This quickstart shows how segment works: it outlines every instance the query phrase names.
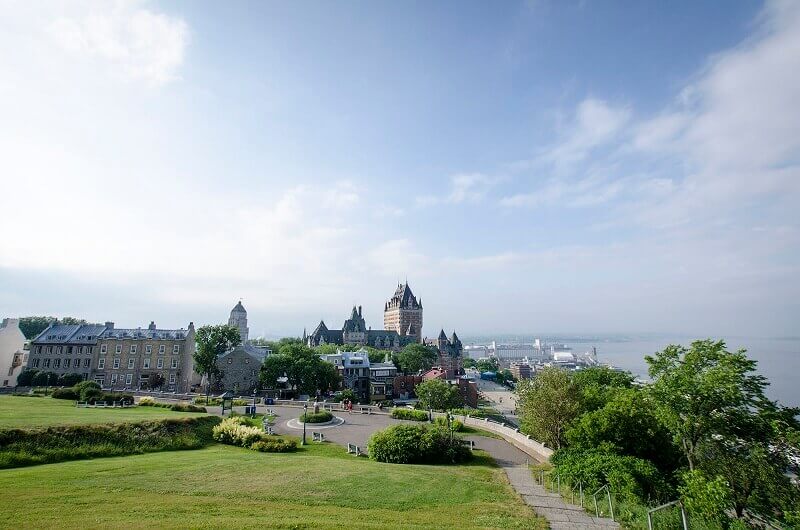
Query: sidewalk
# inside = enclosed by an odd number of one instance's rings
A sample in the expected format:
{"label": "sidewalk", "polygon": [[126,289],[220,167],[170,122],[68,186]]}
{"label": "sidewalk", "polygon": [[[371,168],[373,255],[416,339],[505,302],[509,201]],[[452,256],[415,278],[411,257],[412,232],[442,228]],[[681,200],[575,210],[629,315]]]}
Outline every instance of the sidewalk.
{"label": "sidewalk", "polygon": [[620,525],[610,519],[593,517],[578,506],[567,503],[558,493],[549,493],[540,485],[536,484],[532,473],[528,466],[520,465],[503,465],[504,469],[512,486],[537,513],[548,520],[551,530],[591,530],[600,529],[604,530],[619,529]]}

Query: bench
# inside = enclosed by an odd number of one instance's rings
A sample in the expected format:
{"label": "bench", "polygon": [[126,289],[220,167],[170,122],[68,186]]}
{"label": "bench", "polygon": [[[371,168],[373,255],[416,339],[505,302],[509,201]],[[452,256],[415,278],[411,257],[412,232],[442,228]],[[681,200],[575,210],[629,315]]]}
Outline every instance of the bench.
{"label": "bench", "polygon": [[312,432],[312,441],[323,442],[324,440],[324,434],[321,432]]}
{"label": "bench", "polygon": [[353,454],[356,456],[360,456],[363,454],[359,446],[356,445],[348,442],[347,446],[347,450],[348,454]]}
{"label": "bench", "polygon": [[276,434],[271,426],[265,425],[264,430],[267,435],[274,435]]}
{"label": "bench", "polygon": [[360,413],[363,414],[371,414],[371,407],[360,407]]}
{"label": "bench", "polygon": [[470,450],[474,451],[475,449],[475,442],[472,440],[466,440],[462,439],[461,442],[464,445],[468,445],[470,449]]}
{"label": "bench", "polygon": [[76,407],[86,407],[88,406],[88,402],[82,401],[77,401],[76,403]]}

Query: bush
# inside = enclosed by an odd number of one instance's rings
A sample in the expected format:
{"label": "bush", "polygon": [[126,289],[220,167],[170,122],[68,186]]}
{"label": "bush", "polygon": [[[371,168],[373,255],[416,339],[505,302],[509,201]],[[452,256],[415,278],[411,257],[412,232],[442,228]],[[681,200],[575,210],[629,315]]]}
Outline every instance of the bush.
{"label": "bush", "polygon": [[330,422],[333,418],[333,414],[328,411],[321,411],[317,413],[310,413],[302,414],[298,420],[302,423],[307,423],[312,424]]}
{"label": "bush", "polygon": [[58,426],[34,429],[0,429],[0,469],[89,458],[138,454],[157,451],[201,448],[212,442],[212,428],[221,421],[212,415],[198,418],[182,418],[130,423]]}
{"label": "bush", "polygon": [[455,463],[469,460],[473,454],[457,439],[450,440],[450,434],[441,429],[434,428],[430,429],[419,425],[396,425],[373,434],[368,443],[368,451],[371,459],[382,462],[407,464],[418,463],[436,464],[441,463]]}
{"label": "bush", "polygon": [[273,438],[271,439],[263,440],[253,443],[249,448],[260,452],[279,453],[283,453],[296,451],[297,447],[297,442],[294,440],[286,440],[279,438]]}
{"label": "bush", "polygon": [[249,448],[256,442],[264,440],[265,436],[263,432],[256,427],[246,425],[243,419],[239,417],[231,417],[225,419],[213,429],[213,439],[221,443]]}
{"label": "bush", "polygon": [[564,449],[556,452],[551,459],[562,479],[574,484],[582,480],[585,488],[596,489],[605,484],[609,485],[616,496],[632,502],[646,502],[668,500],[674,493],[661,473],[652,462],[634,457],[618,455],[597,450],[583,451],[572,449]]}
{"label": "bush", "polygon": [[77,393],[81,394],[85,389],[94,389],[101,390],[101,386],[97,383],[93,381],[82,381],[74,385],[74,389]]}
{"label": "bush", "polygon": [[34,378],[39,371],[34,369],[24,369],[19,375],[17,379],[17,386],[33,386],[33,382]]}
{"label": "bush", "polygon": [[207,411],[205,407],[198,406],[186,403],[177,403],[175,404],[169,405],[170,410],[174,411],[185,412],[191,412],[206,413]]}
{"label": "bush", "polygon": [[58,385],[65,387],[71,387],[82,382],[83,380],[82,376],[77,373],[69,373],[61,375],[58,379]]}
{"label": "bush", "polygon": [[52,391],[51,397],[57,399],[74,400],[78,400],[80,396],[73,388],[60,388]]}
{"label": "bush", "polygon": [[[451,420],[450,424],[453,431],[458,432],[462,432],[464,425],[462,421],[456,420]],[[436,417],[435,420],[435,424],[439,427],[447,429],[447,419],[444,417]]]}
{"label": "bush", "polygon": [[237,398],[232,400],[232,406],[244,406],[251,405],[252,401],[244,399]]}
{"label": "bush", "polygon": [[151,397],[147,396],[140,398],[140,399],[138,403],[139,406],[156,406],[156,400]]}
{"label": "bush", "polygon": [[92,403],[100,401],[105,401],[104,397],[106,394],[98,388],[87,387],[80,391],[79,397],[81,401],[91,402]]}
{"label": "bush", "polygon": [[222,400],[218,398],[210,397],[207,400],[206,397],[198,397],[194,399],[194,403],[198,405],[215,406],[221,406]]}
{"label": "bush", "polygon": [[416,421],[428,421],[428,413],[424,411],[420,410],[409,409],[403,408],[394,408],[391,413],[391,417],[396,419],[400,419]]}
{"label": "bush", "polygon": [[451,409],[451,413],[455,415],[465,416],[477,418],[483,418],[487,416],[486,412],[480,409],[458,408],[454,408],[456,409]]}

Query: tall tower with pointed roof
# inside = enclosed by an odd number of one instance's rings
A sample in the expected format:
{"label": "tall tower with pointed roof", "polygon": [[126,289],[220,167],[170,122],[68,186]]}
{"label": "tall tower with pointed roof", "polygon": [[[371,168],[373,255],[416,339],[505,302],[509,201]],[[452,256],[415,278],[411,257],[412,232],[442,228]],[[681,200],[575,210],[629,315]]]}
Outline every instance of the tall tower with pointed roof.
{"label": "tall tower with pointed roof", "polygon": [[239,331],[241,340],[243,344],[248,342],[249,329],[247,325],[247,312],[243,306],[241,301],[241,299],[231,311],[228,323],[231,326],[236,327]]}
{"label": "tall tower with pointed roof", "polygon": [[418,301],[407,282],[399,284],[394,294],[385,304],[384,319],[384,329],[397,332],[399,335],[413,337],[416,342],[422,342],[423,309],[421,299]]}

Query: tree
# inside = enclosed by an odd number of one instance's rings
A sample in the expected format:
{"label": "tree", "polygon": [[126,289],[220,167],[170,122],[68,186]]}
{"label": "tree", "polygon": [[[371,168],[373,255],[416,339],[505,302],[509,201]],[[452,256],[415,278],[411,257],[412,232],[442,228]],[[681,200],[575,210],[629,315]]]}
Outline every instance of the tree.
{"label": "tree", "polygon": [[217,362],[219,356],[239,345],[241,341],[238,328],[228,325],[209,325],[198,328],[195,335],[196,347],[193,357],[195,365],[195,372],[207,378],[206,391],[206,398],[209,397],[212,377],[219,378],[220,374]]}
{"label": "tree", "polygon": [[693,342],[690,349],[672,344],[654,355],[644,357],[649,366],[649,375],[654,381],[651,390],[656,401],[660,404],[659,411],[662,418],[675,436],[686,457],[690,470],[694,470],[698,460],[701,444],[711,439],[715,435],[730,433],[741,420],[749,416],[751,408],[766,400],[763,392],[767,382],[763,376],[753,374],[757,363],[747,358],[744,349],[734,353],[727,352],[723,341],[702,340]]}
{"label": "tree", "polygon": [[488,359],[482,359],[478,360],[476,364],[476,368],[481,372],[493,372],[497,373],[499,370],[499,361],[493,357]]}
{"label": "tree", "polygon": [[55,386],[58,381],[58,375],[52,372],[48,372],[40,371],[35,374],[32,379],[32,386]]}
{"label": "tree", "polygon": [[518,408],[521,412],[521,430],[535,438],[551,448],[560,449],[566,442],[566,432],[570,424],[578,415],[580,408],[580,400],[577,387],[566,372],[556,367],[547,367],[537,373],[535,378],[521,382],[517,387],[518,398]]}
{"label": "tree", "polygon": [[75,385],[83,381],[83,377],[77,373],[69,373],[61,375],[58,379],[58,385],[64,387],[70,387]]}
{"label": "tree", "polygon": [[670,474],[680,466],[680,453],[675,446],[670,432],[657,416],[653,401],[644,391],[636,389],[625,389],[619,391],[611,401],[601,408],[581,415],[567,431],[565,436],[570,448],[586,451],[600,448],[625,456],[631,456],[651,461],[661,471]]}
{"label": "tree", "polygon": [[268,356],[262,365],[260,376],[261,383],[268,387],[274,388],[277,384],[278,378],[285,376],[291,389],[301,393],[313,394],[338,388],[340,381],[340,376],[333,364],[322,361],[314,350],[302,344],[291,343],[282,346],[279,353]]}
{"label": "tree", "polygon": [[784,473],[789,467],[788,454],[798,454],[797,442],[800,423],[797,419],[800,409],[783,407],[765,397],[767,379],[755,373],[757,362],[746,357],[746,351],[728,352],[723,341],[702,340],[693,342],[689,349],[673,345],[647,358],[650,376],[655,380],[650,389],[659,406],[657,411],[672,432],[684,455],[691,471],[699,470],[712,481],[721,476],[728,485],[733,509],[739,518],[747,510],[770,516],[788,509],[800,499],[800,491],[790,483]]}
{"label": "tree", "polygon": [[161,372],[154,372],[149,375],[148,385],[151,390],[161,389],[165,382],[165,378]]}
{"label": "tree", "polygon": [[596,366],[582,369],[571,373],[571,378],[578,388],[581,400],[582,411],[591,411],[599,409],[612,400],[618,391],[622,389],[628,389],[632,387],[633,377],[630,373],[614,370],[607,367]]}
{"label": "tree", "polygon": [[429,370],[438,359],[438,352],[432,348],[416,343],[405,346],[395,357],[395,363],[404,374],[412,373],[416,373],[422,370]]}
{"label": "tree", "polygon": [[40,371],[33,369],[24,369],[19,375],[17,379],[17,386],[34,386],[33,381],[38,373]]}
{"label": "tree", "polygon": [[476,360],[468,357],[466,357],[465,359],[464,357],[462,364],[464,369],[472,368],[476,368],[477,364]]}
{"label": "tree", "polygon": [[496,379],[495,379],[498,384],[507,384],[516,381],[509,369],[504,369],[506,370],[501,370],[496,373]]}
{"label": "tree", "polygon": [[448,411],[453,408],[457,408],[462,405],[463,400],[457,388],[443,380],[439,379],[430,379],[417,385],[414,390],[418,398],[420,406],[424,409],[431,409],[441,411]]}

